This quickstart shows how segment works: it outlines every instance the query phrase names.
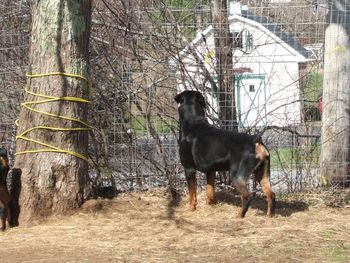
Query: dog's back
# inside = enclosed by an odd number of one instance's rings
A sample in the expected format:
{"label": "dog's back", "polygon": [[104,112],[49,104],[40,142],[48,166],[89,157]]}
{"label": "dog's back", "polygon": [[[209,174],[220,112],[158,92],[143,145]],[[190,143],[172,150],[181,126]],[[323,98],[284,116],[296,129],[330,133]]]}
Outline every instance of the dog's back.
{"label": "dog's back", "polygon": [[238,165],[242,158],[249,155],[253,157],[256,155],[255,150],[255,144],[261,141],[261,137],[256,135],[250,135],[242,133],[236,133],[219,129],[207,123],[205,124],[201,123],[192,125],[188,133],[184,134],[182,142],[180,142],[180,152],[184,156],[186,156],[186,160],[181,160],[185,163],[182,164],[186,166],[192,165],[194,169],[204,172],[211,171],[224,171],[238,168],[233,166]]}

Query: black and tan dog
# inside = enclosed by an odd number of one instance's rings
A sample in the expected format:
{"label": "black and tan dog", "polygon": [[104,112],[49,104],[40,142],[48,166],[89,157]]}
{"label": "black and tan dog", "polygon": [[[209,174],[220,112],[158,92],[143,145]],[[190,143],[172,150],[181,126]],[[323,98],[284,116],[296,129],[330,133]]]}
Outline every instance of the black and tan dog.
{"label": "black and tan dog", "polygon": [[186,179],[189,187],[190,210],[195,210],[197,205],[196,182],[196,170],[205,173],[207,178],[207,201],[210,205],[214,203],[214,184],[216,171],[229,171],[231,183],[241,193],[242,207],[238,217],[244,217],[249,207],[252,197],[247,187],[247,182],[251,174],[254,174],[255,179],[259,182],[266,197],[267,201],[267,216],[273,216],[274,212],[275,195],[272,190],[270,182],[270,163],[269,152],[262,142],[261,137],[256,135],[250,135],[242,133],[236,133],[216,128],[209,124],[205,116],[205,111],[206,105],[203,95],[197,91],[185,91],[175,96],[175,100],[179,105],[178,109],[180,121],[179,150],[180,158],[181,162],[184,167]]}

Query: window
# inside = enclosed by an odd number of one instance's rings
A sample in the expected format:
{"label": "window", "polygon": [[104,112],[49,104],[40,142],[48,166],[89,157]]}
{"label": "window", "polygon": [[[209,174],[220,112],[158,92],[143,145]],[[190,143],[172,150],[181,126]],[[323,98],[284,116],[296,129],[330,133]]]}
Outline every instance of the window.
{"label": "window", "polygon": [[253,49],[253,34],[251,32],[247,31],[246,30],[245,39],[245,48],[246,52],[251,52]]}
{"label": "window", "polygon": [[253,85],[249,85],[249,92],[255,92],[255,86]]}
{"label": "window", "polygon": [[233,35],[233,44],[234,48],[243,50],[246,52],[250,52],[252,51],[254,47],[253,42],[253,35],[251,32],[247,31],[242,31],[238,32],[234,32]]}
{"label": "window", "polygon": [[242,50],[243,46],[243,42],[242,31],[238,32],[234,32],[233,35],[233,44],[234,48],[241,48]]}

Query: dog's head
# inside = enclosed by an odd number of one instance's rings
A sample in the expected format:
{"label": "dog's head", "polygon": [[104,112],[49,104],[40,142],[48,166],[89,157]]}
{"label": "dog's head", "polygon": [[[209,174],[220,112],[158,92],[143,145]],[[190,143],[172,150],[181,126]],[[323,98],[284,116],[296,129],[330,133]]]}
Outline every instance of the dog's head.
{"label": "dog's head", "polygon": [[182,92],[175,96],[175,100],[179,105],[178,109],[179,113],[180,119],[185,120],[190,120],[196,117],[205,117],[205,110],[206,106],[204,97],[203,96],[200,92],[196,91],[193,91],[187,90]]}

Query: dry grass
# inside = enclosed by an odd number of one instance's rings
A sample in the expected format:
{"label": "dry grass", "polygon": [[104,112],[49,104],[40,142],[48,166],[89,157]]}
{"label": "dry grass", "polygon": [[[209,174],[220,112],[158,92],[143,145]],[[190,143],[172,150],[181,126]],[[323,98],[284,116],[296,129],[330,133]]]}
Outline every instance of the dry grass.
{"label": "dry grass", "polygon": [[50,218],[42,224],[30,227],[17,227],[0,234],[0,262],[7,262],[350,262],[350,208],[329,208],[319,202],[300,201],[300,198],[285,198],[277,203],[276,217],[271,219],[265,216],[265,202],[256,199],[253,208],[249,210],[245,219],[234,218],[238,211],[238,200],[227,194],[219,194],[217,206],[209,206],[205,204],[205,195],[199,195],[198,211],[192,212],[187,211],[187,203],[184,199],[176,203],[170,202],[168,196],[161,191],[148,193],[137,193],[120,195],[115,200],[90,200],[74,216]]}

